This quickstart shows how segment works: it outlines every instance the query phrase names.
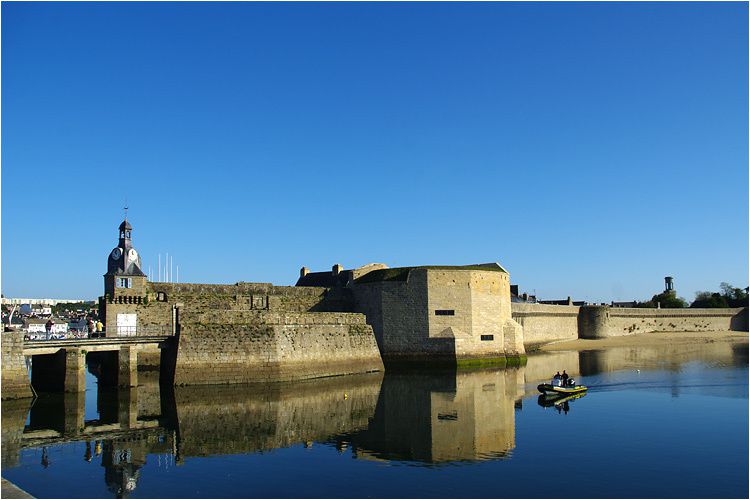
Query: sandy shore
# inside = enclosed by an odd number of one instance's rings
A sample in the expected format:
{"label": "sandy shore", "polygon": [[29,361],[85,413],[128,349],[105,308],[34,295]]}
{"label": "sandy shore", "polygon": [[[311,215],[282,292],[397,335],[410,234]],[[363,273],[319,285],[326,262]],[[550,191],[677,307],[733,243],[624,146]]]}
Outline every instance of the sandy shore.
{"label": "sandy shore", "polygon": [[716,331],[714,332],[663,332],[647,333],[593,340],[585,339],[578,339],[567,341],[556,342],[542,346],[537,350],[544,351],[571,350],[587,350],[611,347],[636,346],[655,346],[720,342],[737,343],[748,343],[748,332],[730,331]]}

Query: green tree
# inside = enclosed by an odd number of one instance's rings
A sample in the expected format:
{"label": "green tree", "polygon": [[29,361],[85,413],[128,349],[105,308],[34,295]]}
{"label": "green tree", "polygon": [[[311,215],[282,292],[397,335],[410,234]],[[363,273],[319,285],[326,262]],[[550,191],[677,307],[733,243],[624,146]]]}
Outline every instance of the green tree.
{"label": "green tree", "polygon": [[738,307],[748,307],[748,296],[747,289],[737,288],[726,282],[721,282],[720,287],[721,293],[704,291],[700,292],[696,292],[696,298],[690,306],[692,308],[715,308]]}
{"label": "green tree", "polygon": [[663,308],[684,308],[688,307],[687,301],[681,297],[677,297],[675,291],[665,291],[652,297],[648,302],[639,302],[635,307],[646,308],[656,308],[657,306]]}
{"label": "green tree", "polygon": [[696,293],[696,298],[690,306],[692,308],[723,308],[728,307],[728,303],[725,297],[718,293],[714,293],[705,291]]}

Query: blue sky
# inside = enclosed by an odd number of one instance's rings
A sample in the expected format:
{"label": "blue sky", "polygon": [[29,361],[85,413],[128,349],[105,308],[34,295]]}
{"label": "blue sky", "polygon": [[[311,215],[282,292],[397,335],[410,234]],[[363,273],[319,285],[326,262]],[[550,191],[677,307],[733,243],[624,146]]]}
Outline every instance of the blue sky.
{"label": "blue sky", "polygon": [[103,292],[103,274],[127,202],[135,246],[155,275],[158,253],[172,255],[182,282],[217,283],[252,281],[294,284],[302,265],[318,270],[383,262],[391,266],[501,262],[522,289],[550,299],[570,296],[591,301],[646,299],[663,289],[663,276],[672,275],[679,294],[692,301],[697,290],[717,290],[721,281],[748,286],[748,8],[746,3],[105,3],[2,3],[2,292],[8,296],[94,298]]}

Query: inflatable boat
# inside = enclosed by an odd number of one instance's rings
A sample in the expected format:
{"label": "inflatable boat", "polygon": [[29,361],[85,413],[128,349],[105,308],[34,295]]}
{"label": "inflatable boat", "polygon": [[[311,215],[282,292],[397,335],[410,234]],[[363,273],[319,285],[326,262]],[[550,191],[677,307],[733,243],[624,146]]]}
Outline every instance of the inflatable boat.
{"label": "inflatable boat", "polygon": [[565,386],[548,383],[538,385],[537,389],[543,394],[550,396],[555,395],[561,396],[579,394],[587,391],[587,387],[582,385]]}

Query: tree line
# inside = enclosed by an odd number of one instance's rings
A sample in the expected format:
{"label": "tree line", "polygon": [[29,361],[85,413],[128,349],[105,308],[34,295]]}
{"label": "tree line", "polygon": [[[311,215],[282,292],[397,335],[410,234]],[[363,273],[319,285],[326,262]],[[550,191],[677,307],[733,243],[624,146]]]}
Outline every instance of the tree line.
{"label": "tree line", "polygon": [[723,308],[748,307],[748,288],[743,289],[735,287],[725,282],[721,282],[719,292],[702,291],[696,292],[696,298],[690,305],[683,297],[678,297],[674,291],[666,291],[655,295],[648,301],[636,303],[636,307],[649,308],[656,308],[657,304],[663,308]]}

